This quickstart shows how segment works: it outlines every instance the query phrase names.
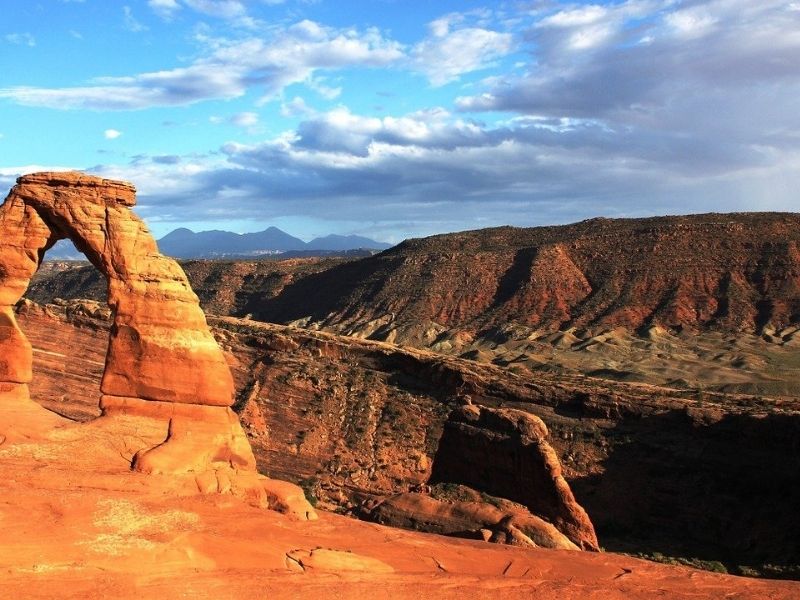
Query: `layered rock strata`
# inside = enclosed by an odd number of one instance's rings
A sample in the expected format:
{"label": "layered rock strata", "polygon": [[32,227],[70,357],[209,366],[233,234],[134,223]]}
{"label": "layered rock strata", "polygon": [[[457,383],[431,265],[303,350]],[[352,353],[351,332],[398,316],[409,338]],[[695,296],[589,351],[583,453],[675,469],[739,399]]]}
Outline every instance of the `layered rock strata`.
{"label": "layered rock strata", "polygon": [[135,203],[135,189],[131,184],[74,173],[38,173],[21,177],[0,208],[0,232],[3,242],[0,248],[0,434],[5,438],[34,438],[55,426],[58,419],[31,401],[27,388],[32,378],[32,348],[16,321],[13,308],[22,297],[48,249],[61,239],[69,238],[108,281],[108,303],[114,316],[101,385],[101,407],[106,418],[132,415],[168,422],[167,440],[153,448],[142,448],[134,457],[133,468],[146,473],[197,473],[200,489],[213,487],[202,473],[231,469],[255,474],[255,459],[237,416],[230,408],[234,398],[234,383],[223,353],[209,331],[206,319],[182,269],[175,261],[162,255],[146,226],[130,209]]}

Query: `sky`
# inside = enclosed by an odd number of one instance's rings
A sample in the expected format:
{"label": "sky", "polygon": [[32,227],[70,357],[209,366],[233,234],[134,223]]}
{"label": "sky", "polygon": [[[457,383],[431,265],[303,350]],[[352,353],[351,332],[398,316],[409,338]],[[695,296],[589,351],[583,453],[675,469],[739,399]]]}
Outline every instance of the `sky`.
{"label": "sky", "polygon": [[0,190],[4,195],[19,174],[40,170],[75,169],[137,185],[137,211],[158,238],[178,227],[251,232],[274,225],[306,240],[331,233],[364,235],[393,243],[409,237],[500,225],[529,226],[572,222],[593,217],[800,209],[800,0],[625,0],[612,2],[411,0],[4,0],[0,34]]}

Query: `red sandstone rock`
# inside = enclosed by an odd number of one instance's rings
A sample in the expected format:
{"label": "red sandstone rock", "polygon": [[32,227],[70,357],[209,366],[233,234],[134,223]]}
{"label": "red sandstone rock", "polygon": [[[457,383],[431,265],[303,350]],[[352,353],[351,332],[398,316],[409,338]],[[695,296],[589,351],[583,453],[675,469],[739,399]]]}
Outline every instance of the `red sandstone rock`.
{"label": "red sandstone rock", "polygon": [[127,184],[74,173],[38,173],[20,178],[0,210],[0,229],[5,239],[0,254],[0,309],[4,316],[0,323],[5,332],[0,372],[5,380],[26,383],[30,380],[30,351],[15,327],[11,308],[22,296],[45,251],[60,239],[69,238],[106,277],[109,285],[108,302],[115,314],[102,390],[104,394],[153,400],[229,407],[233,393],[232,380],[223,356],[209,332],[197,299],[180,267],[174,261],[159,254],[156,244],[143,222],[130,211],[135,202],[135,189]]}
{"label": "red sandstone rock", "polygon": [[[230,410],[234,393],[233,379],[222,352],[210,332],[203,313],[181,267],[173,260],[161,255],[145,224],[129,209],[135,204],[135,190],[130,184],[74,173],[37,173],[19,178],[0,210],[0,360],[0,443],[41,436],[59,423],[59,419],[30,400],[27,385],[32,379],[32,348],[15,319],[13,307],[20,300],[48,248],[60,239],[69,238],[108,280],[108,303],[114,315],[101,385],[103,417],[99,422],[113,429],[113,419],[131,416],[169,424],[165,440],[157,446],[140,448],[133,458],[133,469],[149,474],[197,474],[200,490],[230,491],[238,486],[243,495],[253,495],[258,503],[273,506],[311,518],[315,515],[296,486],[287,485],[279,489],[256,474],[253,453],[236,414]],[[221,479],[232,479],[226,470],[242,474],[239,482],[221,483]],[[205,473],[214,473],[218,484],[211,487]]]}
{"label": "red sandstone rock", "polygon": [[418,493],[402,493],[367,506],[361,515],[372,521],[393,526],[476,539],[517,546],[546,548],[562,550],[577,550],[580,549],[553,525],[519,507],[508,509],[499,508],[485,502],[446,502]]}
{"label": "red sandstone rock", "polygon": [[460,483],[525,505],[535,515],[543,516],[568,538],[582,549],[598,550],[599,546],[593,526],[586,512],[577,502],[562,472],[557,454],[547,441],[548,431],[543,421],[535,415],[514,409],[495,409],[473,405],[467,405],[454,410],[448,417],[434,462],[431,481]]}
{"label": "red sandstone rock", "polygon": [[656,217],[644,219],[594,219],[564,226],[528,228],[501,227],[408,240],[383,253],[308,276],[282,289],[274,298],[266,298],[253,313],[256,319],[272,322],[296,322],[321,326],[338,332],[415,345],[430,345],[442,331],[466,331],[475,336],[514,323],[552,333],[572,327],[605,330],[621,326],[632,329],[655,324],[667,327],[759,332],[768,324],[779,329],[796,323],[800,301],[800,215],[789,213],[744,213]]}

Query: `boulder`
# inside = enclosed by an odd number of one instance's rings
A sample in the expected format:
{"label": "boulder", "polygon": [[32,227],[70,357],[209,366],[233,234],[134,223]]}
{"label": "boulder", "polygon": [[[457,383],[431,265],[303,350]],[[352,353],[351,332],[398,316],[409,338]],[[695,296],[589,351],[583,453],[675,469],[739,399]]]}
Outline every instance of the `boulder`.
{"label": "boulder", "polygon": [[446,422],[433,465],[430,483],[447,482],[460,484],[525,505],[530,512],[551,523],[572,542],[583,550],[599,550],[596,533],[587,513],[578,503],[562,473],[561,466],[556,453],[547,441],[548,431],[543,421],[530,413],[513,409],[497,409],[474,405],[464,405],[452,411]]}

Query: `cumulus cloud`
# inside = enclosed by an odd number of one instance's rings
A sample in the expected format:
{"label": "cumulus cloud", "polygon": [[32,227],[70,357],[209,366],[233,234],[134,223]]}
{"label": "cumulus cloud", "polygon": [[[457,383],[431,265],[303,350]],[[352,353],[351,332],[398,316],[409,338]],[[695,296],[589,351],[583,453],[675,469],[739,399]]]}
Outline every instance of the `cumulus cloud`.
{"label": "cumulus cloud", "polygon": [[104,137],[107,139],[111,140],[119,138],[122,134],[123,133],[115,129],[106,129],[104,132]]}
{"label": "cumulus cloud", "polygon": [[[197,220],[234,219],[266,220],[288,215],[322,219],[345,219],[382,224],[372,233],[400,231],[407,235],[506,223],[529,224],[572,221],[602,214],[612,216],[703,211],[753,209],[752,202],[760,202],[759,208],[788,209],[795,201],[793,191],[800,182],[800,170],[774,164],[767,155],[756,156],[737,147],[702,143],[684,136],[643,138],[635,131],[617,132],[594,120],[522,116],[493,124],[462,118],[441,108],[382,118],[360,115],[342,107],[330,111],[310,114],[297,128],[258,144],[227,143],[219,155],[182,159],[175,174],[154,158],[140,160],[134,166],[100,169],[98,174],[131,178],[141,190],[145,215],[179,222],[189,209]],[[169,189],[158,186],[165,177],[171,179]],[[800,154],[791,159],[800,167]]]}
{"label": "cumulus cloud", "polygon": [[25,32],[21,33],[10,33],[5,35],[4,39],[9,43],[17,45],[24,45],[30,47],[36,47],[36,42],[35,38],[32,34]]}
{"label": "cumulus cloud", "polygon": [[[451,81],[498,58],[479,52],[460,64],[448,63],[447,41],[467,29],[501,34],[496,17],[477,19],[468,15],[447,15],[430,23],[427,37],[403,59],[403,48],[374,30],[351,32],[304,21],[277,31],[271,39],[206,40],[207,53],[182,69],[98,80],[81,89],[33,90],[26,102],[44,104],[98,107],[116,100],[125,108],[233,97],[256,85],[268,97],[279,97],[281,115],[301,120],[287,131],[256,143],[231,142],[205,156],[142,156],[127,165],[96,166],[91,170],[99,175],[133,180],[141,191],[139,209],[148,219],[178,224],[189,213],[197,220],[244,219],[264,221],[283,216],[368,222],[377,238],[381,231],[413,235],[507,223],[523,225],[572,221],[599,215],[616,216],[738,210],[798,210],[796,191],[800,185],[800,114],[795,108],[800,89],[800,11],[789,2],[731,0],[626,0],[606,5],[537,2],[536,11],[512,18],[518,30],[510,50],[527,52],[528,61],[505,74],[492,73],[454,106],[379,117],[342,107],[318,112],[299,96],[287,99],[280,93],[291,83],[338,88],[338,78],[323,79],[322,72],[350,65],[391,65],[422,70],[421,49],[442,51],[441,70],[426,72],[433,83]],[[241,114],[217,118],[220,123],[253,118]],[[0,92],[21,102],[23,90]]]}
{"label": "cumulus cloud", "polygon": [[[769,168],[784,168],[799,155],[800,115],[793,107],[800,92],[800,20],[779,1],[712,0],[683,4],[666,1],[629,0],[616,5],[563,8],[543,17],[526,32],[535,49],[531,66],[524,75],[508,75],[491,82],[486,91],[456,100],[461,111],[508,111],[530,116],[589,120],[599,124],[610,133],[602,146],[610,156],[628,160],[659,157],[665,179],[674,182],[681,177],[713,177],[727,173],[730,177]],[[637,155],[628,158],[628,147],[635,150]]]}
{"label": "cumulus cloud", "polygon": [[158,106],[184,105],[208,99],[233,98],[241,96],[252,86],[263,90],[265,100],[272,99],[290,84],[309,81],[317,70],[356,66],[371,67],[391,64],[403,56],[401,47],[397,42],[384,38],[377,29],[371,28],[364,31],[331,28],[306,20],[274,33],[270,40],[252,37],[239,40],[205,39],[209,52],[188,66],[123,77],[98,77],[87,86],[59,88],[19,87],[0,89],[0,98],[8,98],[25,105],[64,109],[129,110]]}
{"label": "cumulus cloud", "polygon": [[493,61],[509,53],[513,46],[513,36],[509,33],[502,33],[479,27],[461,26],[465,19],[465,15],[454,13],[429,22],[430,35],[412,48],[411,54],[413,67],[425,74],[434,86],[440,86],[458,79],[463,74],[486,68]]}

